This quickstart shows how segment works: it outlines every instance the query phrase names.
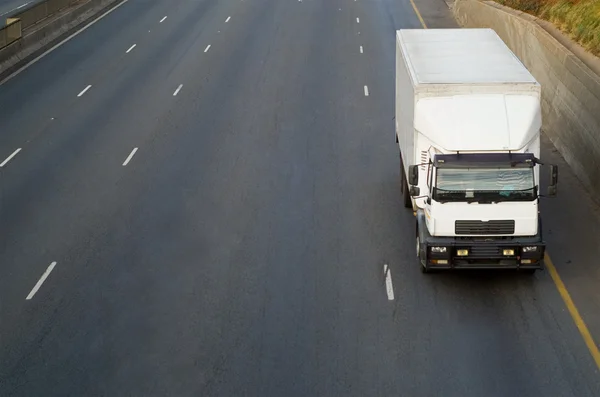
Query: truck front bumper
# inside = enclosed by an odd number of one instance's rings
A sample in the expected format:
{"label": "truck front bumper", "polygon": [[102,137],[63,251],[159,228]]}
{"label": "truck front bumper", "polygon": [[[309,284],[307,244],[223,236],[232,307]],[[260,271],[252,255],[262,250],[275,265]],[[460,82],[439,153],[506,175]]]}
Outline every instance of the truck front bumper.
{"label": "truck front bumper", "polygon": [[545,244],[538,239],[528,237],[524,238],[516,237],[510,240],[496,239],[481,240],[475,239],[461,239],[429,237],[423,241],[426,264],[428,268],[448,269],[453,268],[484,269],[542,269],[545,250]]}
{"label": "truck front bumper", "polygon": [[429,269],[529,269],[543,269],[543,262],[546,246],[541,234],[541,220],[538,235],[534,236],[517,236],[505,238],[501,237],[434,237],[429,234],[421,211],[418,212],[417,218],[420,241],[421,258],[425,258],[425,266]]}

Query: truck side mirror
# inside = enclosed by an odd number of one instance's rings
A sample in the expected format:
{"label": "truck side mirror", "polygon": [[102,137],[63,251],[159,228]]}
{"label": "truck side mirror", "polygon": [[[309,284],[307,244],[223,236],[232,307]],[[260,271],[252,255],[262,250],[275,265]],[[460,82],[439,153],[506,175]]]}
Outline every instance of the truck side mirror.
{"label": "truck side mirror", "polygon": [[420,194],[420,188],[417,186],[411,186],[409,189],[409,193],[411,197],[419,196]]}
{"label": "truck side mirror", "polygon": [[550,185],[548,188],[548,192],[547,196],[550,197],[556,197],[557,192],[558,174],[558,169],[557,165],[550,165],[550,169],[551,173],[550,178]]}
{"label": "truck side mirror", "polygon": [[409,166],[409,184],[414,186],[419,184],[418,183],[419,175],[418,165],[413,165]]}

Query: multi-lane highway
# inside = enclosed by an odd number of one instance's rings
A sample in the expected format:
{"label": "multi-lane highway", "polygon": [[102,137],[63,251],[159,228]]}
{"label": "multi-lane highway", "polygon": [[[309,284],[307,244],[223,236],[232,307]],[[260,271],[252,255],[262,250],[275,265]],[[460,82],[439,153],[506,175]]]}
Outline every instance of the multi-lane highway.
{"label": "multi-lane highway", "polygon": [[[0,396],[568,396],[600,396],[600,375],[590,341],[600,341],[599,246],[600,212],[547,141],[542,156],[561,165],[560,198],[543,203],[544,226],[552,260],[566,289],[558,289],[548,270],[532,276],[494,272],[422,275],[416,262],[413,244],[414,217],[401,206],[398,151],[394,138],[394,29],[422,27],[409,0],[129,0],[93,25],[0,86]],[[415,0],[428,27],[456,27],[446,3],[438,0]],[[387,263],[391,272],[392,297],[382,274]],[[567,291],[573,304],[564,304]]]}

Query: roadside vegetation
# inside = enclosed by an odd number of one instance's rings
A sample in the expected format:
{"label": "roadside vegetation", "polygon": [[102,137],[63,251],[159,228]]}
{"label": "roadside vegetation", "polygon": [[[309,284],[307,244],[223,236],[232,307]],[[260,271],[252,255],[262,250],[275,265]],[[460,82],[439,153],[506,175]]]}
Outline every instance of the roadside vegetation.
{"label": "roadside vegetation", "polygon": [[552,23],[558,28],[589,51],[600,57],[600,0],[573,0],[569,1],[563,0],[494,0],[498,3],[528,13]]}

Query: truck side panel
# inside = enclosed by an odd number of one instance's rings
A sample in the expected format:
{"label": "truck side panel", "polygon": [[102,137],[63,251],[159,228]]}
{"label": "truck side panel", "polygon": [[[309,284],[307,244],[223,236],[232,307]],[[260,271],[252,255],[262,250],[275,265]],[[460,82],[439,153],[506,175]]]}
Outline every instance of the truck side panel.
{"label": "truck side panel", "polygon": [[402,156],[405,175],[408,175],[408,166],[416,164],[414,152],[415,135],[414,124],[414,89],[412,81],[400,43],[396,41],[396,59],[395,116],[396,134],[398,138],[399,149]]}

